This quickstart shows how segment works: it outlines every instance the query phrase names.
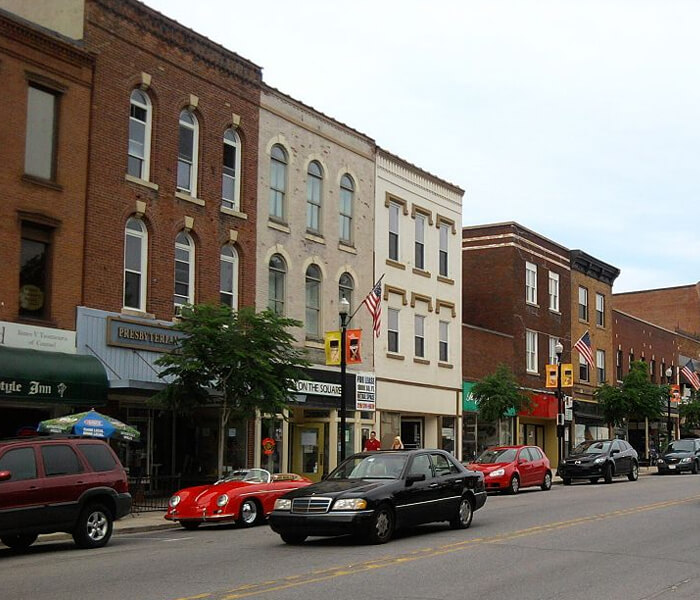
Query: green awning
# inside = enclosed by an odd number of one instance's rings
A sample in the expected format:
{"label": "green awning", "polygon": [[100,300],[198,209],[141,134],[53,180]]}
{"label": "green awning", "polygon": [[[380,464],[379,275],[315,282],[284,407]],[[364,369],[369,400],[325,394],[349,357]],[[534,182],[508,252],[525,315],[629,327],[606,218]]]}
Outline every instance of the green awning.
{"label": "green awning", "polygon": [[[471,391],[474,384],[473,382],[469,382],[463,381],[462,386],[463,386],[462,407],[464,412],[478,412],[478,405],[471,395]],[[512,417],[516,416],[515,410],[511,408],[506,411],[503,417]]]}
{"label": "green awning", "polygon": [[104,368],[98,359],[90,356],[4,347],[0,346],[0,399],[58,403],[73,405],[98,406],[107,404],[108,381]]}

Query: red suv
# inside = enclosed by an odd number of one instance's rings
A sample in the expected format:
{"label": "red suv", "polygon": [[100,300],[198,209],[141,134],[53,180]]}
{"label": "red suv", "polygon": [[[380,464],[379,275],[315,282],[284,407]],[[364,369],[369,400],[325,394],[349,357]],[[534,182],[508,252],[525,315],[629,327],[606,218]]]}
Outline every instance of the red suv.
{"label": "red suv", "polygon": [[14,549],[25,549],[34,542],[39,534],[62,532],[71,533],[77,545],[84,548],[97,548],[106,545],[112,535],[113,521],[127,515],[131,508],[126,471],[111,448],[101,440],[72,436],[59,437],[52,436],[5,440],[0,440],[0,541]]}

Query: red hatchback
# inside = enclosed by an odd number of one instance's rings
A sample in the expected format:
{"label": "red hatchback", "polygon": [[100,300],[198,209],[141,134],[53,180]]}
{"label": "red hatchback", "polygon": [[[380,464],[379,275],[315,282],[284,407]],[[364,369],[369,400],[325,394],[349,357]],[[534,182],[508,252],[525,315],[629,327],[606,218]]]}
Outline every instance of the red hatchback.
{"label": "red hatchback", "polygon": [[500,490],[515,494],[523,487],[538,486],[545,491],[551,489],[552,481],[552,474],[549,460],[543,451],[537,446],[505,446],[493,447],[486,450],[473,462],[467,464],[468,468],[483,473],[486,490]]}

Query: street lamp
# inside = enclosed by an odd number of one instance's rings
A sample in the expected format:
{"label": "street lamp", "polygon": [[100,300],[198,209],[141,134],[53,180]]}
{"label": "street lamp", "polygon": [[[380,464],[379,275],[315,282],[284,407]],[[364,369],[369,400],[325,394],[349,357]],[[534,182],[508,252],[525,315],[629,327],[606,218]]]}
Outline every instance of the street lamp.
{"label": "street lamp", "polygon": [[[561,382],[561,362],[563,350],[563,345],[558,339],[555,345],[555,351],[557,358],[557,397],[558,403],[557,426],[558,445],[557,450],[558,460],[557,465],[560,464],[564,453],[563,450],[564,443],[563,442],[564,437],[563,400]],[[562,422],[560,423],[560,418]]]}
{"label": "street lamp", "polygon": [[341,462],[345,460],[346,454],[345,434],[346,432],[346,347],[347,322],[350,305],[347,299],[344,297],[340,299],[338,308],[341,324],[341,341],[340,364],[341,370],[340,393],[340,433],[341,441],[340,458]]}
{"label": "street lamp", "polygon": [[[671,394],[669,388],[669,392],[667,398],[667,442],[670,443],[672,434],[671,411]],[[672,383],[673,369],[672,367],[668,367],[665,372],[665,373],[669,387]]]}

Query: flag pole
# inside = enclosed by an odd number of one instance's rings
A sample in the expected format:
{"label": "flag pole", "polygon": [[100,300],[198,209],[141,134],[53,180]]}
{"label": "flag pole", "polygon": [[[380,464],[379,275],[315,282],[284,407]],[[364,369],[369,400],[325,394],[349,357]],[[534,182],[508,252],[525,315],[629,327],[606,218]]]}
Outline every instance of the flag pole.
{"label": "flag pole", "polygon": [[[347,322],[349,323],[358,311],[363,304],[363,302],[361,302],[350,316]],[[378,284],[382,281],[385,274],[382,274],[380,278],[375,282],[370,291],[370,293],[375,289]]]}

